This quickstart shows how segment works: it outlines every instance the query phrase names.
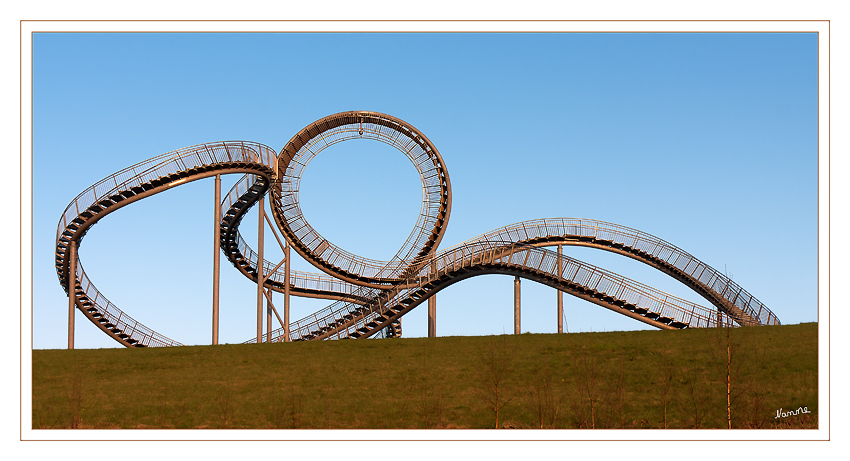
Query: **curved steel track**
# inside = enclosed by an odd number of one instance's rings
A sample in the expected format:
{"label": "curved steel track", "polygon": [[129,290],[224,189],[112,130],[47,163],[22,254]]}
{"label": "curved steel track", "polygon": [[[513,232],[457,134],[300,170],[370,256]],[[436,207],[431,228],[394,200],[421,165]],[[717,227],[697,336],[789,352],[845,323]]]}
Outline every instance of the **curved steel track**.
{"label": "curved steel track", "polygon": [[[220,227],[221,249],[236,269],[256,283],[259,263],[263,265],[267,289],[284,290],[284,268],[259,258],[240,235],[238,226],[249,209],[270,191],[272,214],[289,245],[324,274],[290,271],[290,291],[292,295],[335,300],[331,305],[289,325],[291,340],[370,337],[382,331],[389,336],[400,336],[402,316],[444,288],[465,279],[484,274],[509,274],[533,280],[661,329],[708,327],[731,324],[744,326],[780,324],[778,319],[769,309],[732,280],[676,246],[638,230],[596,220],[560,218],[527,221],[497,229],[437,253],[451,210],[451,188],[447,170],[436,147],[417,129],[400,119],[375,112],[352,111],[328,116],[303,129],[291,139],[279,154],[263,144],[238,141],[202,144],[163,154],[111,175],[82,192],[64,211],[57,228],[56,267],[60,283],[84,315],[109,336],[127,347],[171,346],[182,345],[144,326],[109,302],[88,278],[77,256],[75,277],[70,277],[70,244],[79,245],[89,228],[109,213],[138,200],[188,182],[221,174],[244,174],[222,201]],[[423,185],[423,201],[418,222],[404,244],[390,261],[375,261],[349,253],[325,239],[306,221],[299,205],[300,178],[312,158],[331,145],[353,139],[379,140],[400,150],[416,167]],[[706,308],[542,247],[561,244],[591,247],[620,254],[642,262],[677,279],[707,300],[715,308]],[[283,327],[263,337],[263,341],[283,341]]]}

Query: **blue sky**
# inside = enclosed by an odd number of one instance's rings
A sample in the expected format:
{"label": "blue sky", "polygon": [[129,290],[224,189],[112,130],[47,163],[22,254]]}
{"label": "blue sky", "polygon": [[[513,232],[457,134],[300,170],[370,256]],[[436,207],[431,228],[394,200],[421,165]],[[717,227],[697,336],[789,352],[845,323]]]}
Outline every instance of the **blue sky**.
{"label": "blue sky", "polygon": [[[604,220],[642,230],[671,242],[721,271],[725,271],[787,323],[817,321],[817,107],[817,34],[450,34],[120,34],[36,34],[33,39],[33,306],[34,348],[64,348],[67,341],[67,299],[52,268],[56,225],[65,206],[83,189],[127,166],[177,148],[219,140],[251,140],[279,149],[299,130],[320,117],[346,110],[369,110],[391,114],[416,126],[437,146],[448,168],[453,190],[453,208],[442,249],[503,225],[543,217],[578,217]],[[111,214],[91,229],[80,248],[81,261],[97,287],[116,305],[146,325],[184,344],[209,344],[211,324],[212,219],[213,181],[203,179],[151,197]],[[327,149],[306,168],[301,196],[305,216],[318,231],[343,248],[376,260],[392,256],[405,240],[416,220],[421,192],[415,169],[402,155],[377,143],[349,142]],[[438,294],[438,335],[499,334],[512,331],[512,278],[486,275],[456,284]],[[222,258],[221,342],[243,342],[256,334],[256,289]],[[636,261],[596,250],[566,248],[565,253],[706,306],[707,302],[675,280]],[[569,331],[644,329],[646,325],[565,294]],[[522,331],[555,332],[555,290],[524,280]],[[79,348],[118,347],[78,313],[75,344]],[[423,307],[403,318],[404,336],[425,336],[427,324]],[[293,320],[326,305],[327,301],[292,298]],[[256,212],[244,219],[243,232],[249,242],[256,242]],[[281,258],[272,234],[266,231],[267,259]],[[294,269],[317,271],[303,261],[293,261]],[[239,178],[224,177],[225,192]]]}

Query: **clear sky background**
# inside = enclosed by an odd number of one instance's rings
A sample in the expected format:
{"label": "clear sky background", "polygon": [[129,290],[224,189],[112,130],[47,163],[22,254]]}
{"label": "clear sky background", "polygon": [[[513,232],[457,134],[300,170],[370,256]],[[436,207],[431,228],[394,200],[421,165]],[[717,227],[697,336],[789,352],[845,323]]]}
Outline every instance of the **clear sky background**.
{"label": "clear sky background", "polygon": [[[36,349],[67,347],[67,299],[53,267],[57,223],[64,209],[80,191],[123,168],[177,148],[219,140],[251,140],[279,150],[301,128],[326,115],[350,109],[388,113],[415,125],[437,146],[448,168],[454,197],[443,249],[495,228],[529,219],[553,217],[593,218],[632,227],[669,241],[733,278],[772,310],[784,324],[817,321],[818,138],[817,34],[184,34],[114,34],[36,34],[33,39],[33,344]],[[79,248],[82,264],[99,290],[121,309],[149,327],[184,344],[210,344],[214,180],[206,178],[162,193],[112,213],[92,228]],[[314,228],[342,248],[373,259],[391,258],[410,233],[419,211],[421,187],[414,167],[402,154],[377,142],[357,142],[338,144],[319,155],[305,171],[301,196],[304,214]],[[513,277],[491,275],[465,280],[437,294],[438,335],[485,335],[512,332]],[[256,335],[256,288],[222,257],[221,343],[243,342]],[[565,247],[565,253],[705,306],[711,304],[670,277],[636,261],[602,251]],[[569,331],[645,329],[647,325],[565,294],[564,301]],[[529,281],[522,281],[522,332],[556,332],[555,290]],[[76,348],[121,347],[77,313]],[[403,336],[426,336],[426,311],[422,306],[403,318]],[[292,297],[292,319],[300,318],[331,302]],[[245,239],[255,246],[257,214],[255,210],[242,221]],[[266,230],[266,259],[281,258],[274,237]],[[294,269],[318,271],[303,261],[293,261]],[[240,177],[224,177],[223,193]]]}

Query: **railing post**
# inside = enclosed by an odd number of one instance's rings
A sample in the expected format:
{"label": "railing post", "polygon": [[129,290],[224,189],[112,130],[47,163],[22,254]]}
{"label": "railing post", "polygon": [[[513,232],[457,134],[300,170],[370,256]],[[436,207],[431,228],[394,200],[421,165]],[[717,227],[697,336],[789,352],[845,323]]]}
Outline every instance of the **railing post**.
{"label": "railing post", "polygon": [[219,312],[220,270],[220,233],[221,211],[221,174],[215,175],[214,202],[214,239],[213,248],[214,252],[213,269],[213,300],[212,313],[213,317],[212,322],[212,345],[219,345]]}
{"label": "railing post", "polygon": [[68,349],[74,349],[75,323],[75,319],[76,297],[75,293],[76,277],[76,240],[69,240],[69,268],[68,285],[69,307],[68,330]]}
{"label": "railing post", "polygon": [[263,269],[264,227],[264,197],[259,199],[258,216],[259,214],[258,228],[258,253],[256,266],[257,272],[257,343],[262,343],[263,309],[264,298],[263,293],[264,279],[263,275],[264,267]]}

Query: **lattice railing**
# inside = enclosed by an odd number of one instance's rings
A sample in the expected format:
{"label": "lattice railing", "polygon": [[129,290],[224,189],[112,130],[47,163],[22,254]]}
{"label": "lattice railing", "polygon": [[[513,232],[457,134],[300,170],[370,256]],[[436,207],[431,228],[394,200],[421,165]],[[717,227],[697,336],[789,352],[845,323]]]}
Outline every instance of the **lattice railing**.
{"label": "lattice railing", "polygon": [[728,277],[672,244],[649,234],[623,226],[596,220],[569,218],[548,218],[521,222],[494,230],[468,240],[460,245],[476,241],[499,241],[522,242],[537,241],[560,237],[569,238],[591,238],[615,243],[644,252],[670,266],[674,267],[737,307],[748,317],[756,319],[763,325],[780,325],[779,319],[767,307]]}
{"label": "lattice railing", "polygon": [[76,266],[76,277],[82,292],[92,304],[99,314],[111,324],[134,340],[140,345],[150,347],[173,346],[181,346],[182,344],[162,335],[140,323],[122,311],[98,291],[96,287],[92,284],[78,259]]}
{"label": "lattice railing", "polygon": [[[324,309],[290,324],[291,338],[295,340],[323,329],[333,331],[332,338],[348,337],[367,325],[380,315],[387,313],[389,306],[397,305],[400,301],[421,290],[428,290],[427,285],[444,276],[452,276],[464,269],[485,271],[488,266],[504,266],[523,271],[533,271],[565,283],[583,286],[601,294],[681,323],[692,328],[699,328],[734,324],[727,315],[685,300],[578,260],[542,248],[511,242],[478,241],[460,245],[439,253],[428,261],[418,273],[410,277],[401,284],[388,290],[363,289],[357,295],[377,300],[380,294],[387,300],[372,305],[366,312],[353,313],[362,309],[360,302],[349,300],[337,301]],[[339,328],[339,320],[348,315],[353,316],[343,330]],[[272,341],[282,338],[283,328],[272,333]],[[557,271],[559,257],[561,261],[561,273]],[[436,271],[431,270],[434,263]]]}
{"label": "lattice railing", "polygon": [[[273,174],[276,158],[274,150],[257,143],[233,141],[197,145],[169,152],[124,169],[98,182],[81,193],[66,207],[58,223],[56,247],[58,276],[67,288],[68,283],[67,270],[68,240],[79,240],[80,223],[90,219],[99,220],[99,216],[85,216],[81,214],[97,204],[102,207],[114,205],[117,201],[111,197],[121,197],[121,201],[145,190],[144,186],[167,177],[173,179],[174,175],[183,174],[188,178],[193,174],[204,174],[199,168],[224,165],[237,167],[248,164],[263,165],[269,174]],[[119,309],[97,290],[83,270],[78,258],[76,269],[76,280],[80,283],[82,292],[91,302],[99,314],[117,329],[140,345],[151,347],[181,345],[141,324]],[[69,287],[69,297],[76,295]],[[122,192],[130,195],[121,196]]]}

